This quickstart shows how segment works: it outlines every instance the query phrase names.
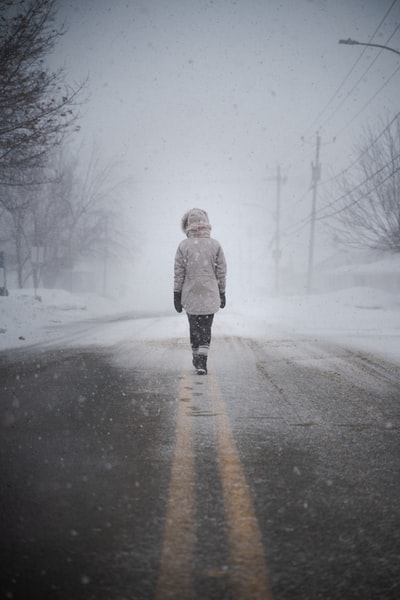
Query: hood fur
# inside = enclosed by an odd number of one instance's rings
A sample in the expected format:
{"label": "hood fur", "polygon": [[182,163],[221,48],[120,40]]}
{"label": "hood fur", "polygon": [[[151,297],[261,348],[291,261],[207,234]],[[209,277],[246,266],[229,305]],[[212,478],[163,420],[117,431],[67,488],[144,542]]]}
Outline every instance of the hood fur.
{"label": "hood fur", "polygon": [[211,227],[207,212],[201,209],[194,208],[185,213],[181,221],[181,226],[183,231],[188,237],[190,233],[201,232],[211,232]]}

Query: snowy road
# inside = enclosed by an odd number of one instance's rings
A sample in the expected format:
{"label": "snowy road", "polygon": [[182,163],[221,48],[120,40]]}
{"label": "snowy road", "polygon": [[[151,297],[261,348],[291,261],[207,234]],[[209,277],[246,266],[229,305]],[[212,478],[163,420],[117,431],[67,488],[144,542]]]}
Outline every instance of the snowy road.
{"label": "snowy road", "polygon": [[216,334],[211,347],[209,376],[200,378],[192,373],[187,341],[179,328],[175,339],[140,340],[140,331],[154,327],[154,320],[135,325],[136,337],[131,337],[132,323],[127,320],[106,324],[99,338],[116,327],[125,332],[118,343],[101,347],[90,327],[83,329],[92,346],[74,348],[73,341],[79,337],[79,327],[71,334],[69,346],[0,356],[2,429],[1,448],[1,497],[2,501],[1,598],[35,597],[58,599],[217,599],[333,600],[347,598],[394,600],[400,596],[400,406],[400,367],[373,356],[310,339],[274,339],[256,340]]}

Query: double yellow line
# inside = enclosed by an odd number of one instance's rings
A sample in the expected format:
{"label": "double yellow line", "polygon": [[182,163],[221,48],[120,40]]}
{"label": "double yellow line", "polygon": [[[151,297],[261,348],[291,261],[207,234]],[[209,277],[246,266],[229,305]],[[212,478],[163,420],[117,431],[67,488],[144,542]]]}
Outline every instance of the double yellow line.
{"label": "double yellow line", "polygon": [[[215,425],[216,450],[222,487],[229,546],[229,572],[232,596],[236,600],[272,600],[264,552],[259,529],[249,489],[247,485],[240,459],[226,412],[224,402],[214,375],[210,374],[203,381],[208,384],[209,398]],[[179,599],[184,600],[192,597],[192,569],[196,538],[196,517],[193,430],[193,419],[187,415],[187,408],[191,398],[192,379],[186,374],[181,383],[180,398],[177,419],[174,457],[172,467],[158,580],[155,593],[155,600]]]}
{"label": "double yellow line", "polygon": [[170,598],[184,600],[191,597],[192,572],[192,560],[195,544],[195,527],[196,521],[195,500],[193,431],[193,419],[185,416],[187,406],[184,402],[190,400],[184,397],[185,392],[190,389],[190,381],[185,377],[181,383],[176,429],[175,449],[170,482],[159,574],[155,596],[155,600],[165,600]]}

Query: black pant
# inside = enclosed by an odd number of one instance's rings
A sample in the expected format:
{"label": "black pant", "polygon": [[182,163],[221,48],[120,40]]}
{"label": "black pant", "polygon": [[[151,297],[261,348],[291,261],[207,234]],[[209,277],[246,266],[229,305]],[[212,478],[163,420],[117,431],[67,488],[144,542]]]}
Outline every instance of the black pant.
{"label": "black pant", "polygon": [[214,315],[215,314],[203,315],[192,315],[188,314],[189,325],[190,329],[190,343],[192,348],[193,354],[206,355],[207,357],[211,339],[211,331]]}

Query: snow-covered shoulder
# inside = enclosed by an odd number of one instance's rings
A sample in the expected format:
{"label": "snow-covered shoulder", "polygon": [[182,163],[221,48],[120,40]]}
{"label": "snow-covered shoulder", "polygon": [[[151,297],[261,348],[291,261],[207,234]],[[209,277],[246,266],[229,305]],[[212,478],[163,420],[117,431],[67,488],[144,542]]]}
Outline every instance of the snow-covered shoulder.
{"label": "snow-covered shoulder", "polygon": [[52,289],[39,289],[35,295],[34,290],[28,289],[10,290],[9,295],[0,297],[0,350],[15,348],[46,341],[57,335],[56,326],[84,319],[93,318],[101,314],[112,313],[115,309],[111,301],[94,295],[74,295],[64,290]]}
{"label": "snow-covered shoulder", "polygon": [[219,314],[216,323],[215,333],[225,335],[229,332],[233,335],[240,335],[258,338],[301,337],[317,337],[323,339],[328,339],[345,346],[379,354],[390,360],[400,364],[400,299],[399,295],[363,286],[328,293],[269,298],[260,302],[255,301],[249,302],[232,311]]}
{"label": "snow-covered shoulder", "polygon": [[[274,297],[235,303],[235,298],[229,298],[227,307],[217,313],[213,328],[213,336],[238,336],[268,339],[280,339],[284,337],[312,337],[330,340],[343,345],[380,355],[400,365],[400,300],[399,295],[372,288],[357,287],[329,293],[300,296]],[[170,298],[165,299],[166,309],[148,312],[130,302],[122,302],[93,295],[74,295],[62,290],[48,290],[40,289],[36,299],[32,290],[11,290],[9,297],[0,297],[0,351],[13,348],[22,348],[35,344],[45,344],[54,340],[69,342],[67,326],[91,321],[91,327],[85,329],[85,336],[74,335],[74,343],[81,345],[87,343],[110,345],[129,336],[145,339],[187,338],[187,323],[183,314],[177,315],[168,303]]]}

